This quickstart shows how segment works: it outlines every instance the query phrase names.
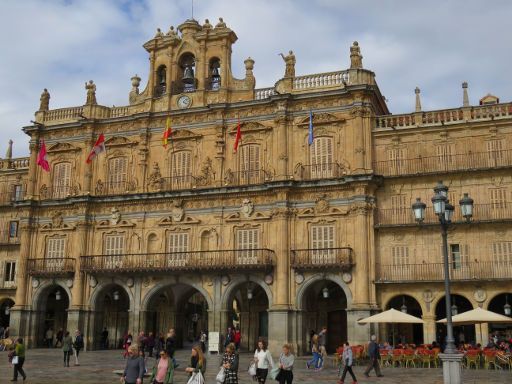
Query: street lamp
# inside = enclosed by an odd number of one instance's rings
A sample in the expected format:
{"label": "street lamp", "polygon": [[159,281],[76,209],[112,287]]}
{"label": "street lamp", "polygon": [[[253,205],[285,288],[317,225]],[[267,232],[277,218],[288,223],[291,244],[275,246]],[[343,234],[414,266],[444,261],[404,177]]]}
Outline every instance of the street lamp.
{"label": "street lamp", "polygon": [[[449,203],[448,196],[448,192],[449,188],[440,181],[434,188],[434,195],[431,200],[432,200],[434,212],[438,217],[442,232],[444,271],[445,301],[446,310],[447,330],[446,345],[444,353],[439,356],[448,367],[443,369],[444,383],[456,384],[460,384],[460,363],[462,359],[462,355],[457,353],[453,334],[452,311],[453,310],[451,302],[449,268],[448,251],[447,232],[453,216],[454,210],[454,206]],[[469,222],[471,220],[473,212],[473,199],[469,198],[468,194],[464,194],[464,198],[459,201],[463,217]],[[421,223],[425,215],[424,211],[426,207],[418,197],[412,208],[417,222]],[[455,310],[457,311],[456,305]]]}
{"label": "street lamp", "polygon": [[504,306],[504,313],[506,316],[510,316],[512,314],[512,310],[511,306],[508,302],[508,295],[506,295],[506,304]]}
{"label": "street lamp", "polygon": [[401,312],[407,314],[407,307],[405,303],[405,296],[403,296],[403,303],[400,309],[401,309]]}
{"label": "street lamp", "polygon": [[324,299],[328,299],[329,297],[329,289],[326,287],[322,289],[322,294]]}
{"label": "street lamp", "polygon": [[120,297],[119,290],[118,292],[117,290],[113,292],[113,297],[114,301],[119,301]]}
{"label": "street lamp", "polygon": [[9,316],[10,314],[10,307],[8,306],[6,306],[4,312],[6,316]]}
{"label": "street lamp", "polygon": [[59,301],[60,299],[61,301],[61,294],[60,290],[57,290],[55,293],[55,300]]}

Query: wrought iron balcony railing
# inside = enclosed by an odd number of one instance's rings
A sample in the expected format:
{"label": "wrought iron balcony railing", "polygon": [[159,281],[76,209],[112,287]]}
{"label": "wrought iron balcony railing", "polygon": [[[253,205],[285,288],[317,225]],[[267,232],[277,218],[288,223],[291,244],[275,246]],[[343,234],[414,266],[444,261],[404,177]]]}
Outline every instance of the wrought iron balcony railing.
{"label": "wrought iron balcony railing", "polygon": [[0,195],[0,205],[10,205],[13,203],[24,200],[25,194],[25,190],[23,189],[18,189],[20,190],[15,190],[7,192],[1,192]]}
{"label": "wrought iron balcony railing", "polygon": [[[493,221],[512,220],[512,202],[498,202],[490,204],[475,204],[473,208],[473,216],[472,221]],[[416,223],[412,209],[410,208],[388,209],[378,209],[376,212],[376,225],[381,226],[410,225]],[[429,224],[438,223],[439,220],[431,206],[426,208],[424,224]],[[460,209],[456,209],[453,215],[452,222],[465,222]]]}
{"label": "wrought iron balcony railing", "polygon": [[230,170],[226,171],[224,178],[224,185],[233,185],[237,186],[245,185],[260,184],[274,180],[273,179],[273,174],[270,172],[263,169],[256,170],[251,170],[234,172]]}
{"label": "wrought iron balcony railing", "polygon": [[512,150],[499,150],[501,151],[477,152],[472,152],[464,154],[459,154],[436,156],[422,157],[407,159],[398,159],[374,162],[374,172],[380,175],[393,177],[424,174],[467,171],[481,169],[490,169],[508,167],[512,167]]}
{"label": "wrought iron balcony railing", "polygon": [[352,266],[352,248],[346,247],[339,248],[330,248],[308,249],[299,249],[291,251],[291,267],[297,269],[334,269],[349,270]]}
{"label": "wrought iron balcony railing", "polygon": [[58,276],[72,274],[75,272],[75,259],[71,258],[35,258],[27,260],[27,274],[34,276]]}
{"label": "wrought iron balcony railing", "polygon": [[18,231],[14,232],[10,232],[9,230],[4,230],[0,231],[0,245],[9,245],[13,244],[15,245],[20,244],[20,240]]}
{"label": "wrought iron balcony railing", "polygon": [[136,191],[136,186],[134,182],[126,181],[113,182],[109,181],[104,181],[98,180],[95,187],[94,191],[94,195],[99,196],[116,195],[130,193]]}
{"label": "wrought iron balcony railing", "polygon": [[[397,283],[420,282],[439,282],[444,281],[444,274],[443,263],[424,263],[420,264],[382,265],[377,265],[377,272],[376,283]],[[455,263],[450,263],[450,279],[456,281],[495,280],[508,280],[512,279],[512,261],[483,261],[485,262],[473,261],[475,262]]]}
{"label": "wrought iron balcony railing", "polygon": [[81,267],[83,271],[88,272],[101,273],[118,272],[156,271],[165,271],[169,272],[176,271],[185,271],[247,269],[251,270],[258,269],[270,269],[274,265],[275,253],[269,249],[251,249],[235,250],[200,251],[161,253],[133,254],[107,255],[97,255],[83,256],[81,262]]}
{"label": "wrought iron balcony railing", "polygon": [[75,186],[69,185],[62,185],[48,186],[44,183],[39,189],[39,199],[43,200],[50,199],[63,199],[68,198],[72,196],[76,196],[80,193],[80,189],[76,184]]}
{"label": "wrought iron balcony railing", "polygon": [[336,162],[331,163],[309,164],[297,164],[295,168],[294,176],[299,180],[312,180],[321,179],[338,178],[346,175],[346,169]]}

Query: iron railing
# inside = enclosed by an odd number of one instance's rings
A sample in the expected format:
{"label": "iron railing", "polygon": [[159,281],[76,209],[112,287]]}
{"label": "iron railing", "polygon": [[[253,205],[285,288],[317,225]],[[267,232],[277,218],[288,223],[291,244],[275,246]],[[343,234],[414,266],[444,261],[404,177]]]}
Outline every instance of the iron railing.
{"label": "iron railing", "polygon": [[246,269],[268,269],[272,267],[274,263],[275,255],[274,251],[267,249],[250,249],[232,250],[200,251],[161,253],[133,254],[107,255],[95,255],[83,256],[81,260],[81,267],[83,271],[88,272],[102,273],[109,272],[166,271],[170,272],[175,271],[184,271]]}
{"label": "iron railing", "polygon": [[97,181],[94,191],[94,195],[98,196],[115,195],[130,193],[135,191],[136,187],[134,182],[127,181],[113,182],[105,181],[107,182]]}
{"label": "iron railing", "polygon": [[50,199],[63,199],[68,198],[72,196],[76,196],[80,193],[80,189],[76,186],[68,185],[60,185],[50,186],[42,185],[39,190],[39,199],[43,200]]}
{"label": "iron railing", "polygon": [[181,176],[176,176],[161,178],[161,190],[180,190],[193,188],[197,185],[196,178],[191,175],[179,175]]}
{"label": "iron railing", "polygon": [[[444,272],[443,263],[424,263],[420,264],[377,265],[377,283],[395,283],[418,282],[429,282],[444,281]],[[473,261],[475,262],[457,263],[450,263],[450,279],[455,281],[494,280],[508,280],[512,279],[512,261]]]}
{"label": "iron railing", "polygon": [[346,247],[339,248],[329,248],[307,249],[299,249],[291,251],[291,267],[297,269],[334,269],[349,270],[352,265],[352,248]]}
{"label": "iron railing", "polygon": [[27,274],[34,276],[57,276],[64,275],[73,274],[75,270],[75,259],[71,258],[34,258],[27,260]]}
{"label": "iron railing", "polygon": [[19,229],[14,232],[12,232],[8,230],[3,230],[1,231],[0,232],[0,245],[13,244],[20,244]]}
{"label": "iron railing", "polygon": [[385,176],[399,176],[449,172],[499,168],[508,167],[512,166],[512,150],[498,150],[500,151],[476,152],[471,152],[464,154],[459,154],[436,156],[421,157],[408,159],[398,159],[383,161],[374,162],[374,173]]}
{"label": "iron railing", "polygon": [[340,164],[336,162],[330,163],[308,164],[298,164],[295,169],[295,176],[300,180],[312,180],[321,179],[338,178],[343,176],[346,174],[346,170]]}
{"label": "iron railing", "polygon": [[273,179],[273,174],[270,172],[263,169],[258,169],[256,170],[251,170],[241,171],[235,172],[230,170],[226,171],[224,178],[224,185],[245,185],[260,184],[274,180]]}
{"label": "iron railing", "polygon": [[25,190],[23,189],[17,189],[19,190],[14,190],[7,192],[0,192],[0,205],[9,205],[16,202],[24,200],[25,194]]}
{"label": "iron railing", "polygon": [[[472,221],[489,221],[512,220],[512,202],[498,202],[489,204],[474,204]],[[411,207],[406,207],[395,209],[376,209],[376,225],[382,226],[387,225],[405,225],[416,224],[415,218]],[[439,220],[432,207],[428,206],[425,211],[425,215],[424,224],[429,224],[438,223]],[[456,209],[453,214],[452,222],[465,222],[460,209]],[[458,202],[453,202],[454,205],[458,205]]]}

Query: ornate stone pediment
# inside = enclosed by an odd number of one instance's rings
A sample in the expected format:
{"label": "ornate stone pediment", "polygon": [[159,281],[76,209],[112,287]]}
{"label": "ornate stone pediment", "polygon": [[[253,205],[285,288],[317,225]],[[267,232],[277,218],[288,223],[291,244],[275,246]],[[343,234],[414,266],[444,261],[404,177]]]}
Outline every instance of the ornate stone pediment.
{"label": "ornate stone pediment", "polygon": [[254,221],[261,220],[268,220],[272,217],[261,212],[255,212],[252,216],[248,217],[247,217],[243,214],[241,212],[237,212],[230,215],[226,218],[226,222],[238,222],[246,220]]}
{"label": "ornate stone pediment", "polygon": [[[313,125],[323,124],[338,123],[343,122],[346,120],[329,113],[313,113]],[[302,119],[298,124],[300,126],[307,128],[309,127],[309,119],[310,121],[309,114],[308,116]]]}
{"label": "ornate stone pediment", "polygon": [[174,131],[171,136],[171,140],[198,140],[202,138],[202,134],[198,134],[186,129],[180,129]]}
{"label": "ornate stone pediment", "polygon": [[[271,131],[273,128],[262,124],[257,122],[246,122],[240,124],[241,130],[244,133],[242,134],[253,133],[268,131]],[[237,130],[237,125],[239,124],[235,124],[229,131],[229,134],[234,135],[236,134]]]}
{"label": "ornate stone pediment", "polygon": [[189,216],[186,216],[179,220],[175,220],[172,214],[170,215],[165,217],[158,222],[159,227],[160,226],[169,226],[177,223],[178,222],[181,224],[197,224],[201,223],[201,221],[197,219],[193,218]]}
{"label": "ornate stone pediment", "polygon": [[42,231],[54,231],[58,230],[59,231],[74,230],[75,226],[64,223],[63,217],[62,213],[59,211],[53,215],[51,219],[51,223],[41,225],[41,227],[40,227]]}
{"label": "ornate stone pediment", "polygon": [[[344,216],[350,213],[350,206],[333,207],[325,206],[325,202],[324,204],[321,199],[314,208],[306,208],[299,212],[297,216],[300,218],[312,218],[320,216],[327,216],[331,217],[336,216]],[[318,207],[320,207],[320,211],[317,211]]]}
{"label": "ornate stone pediment", "polygon": [[80,148],[68,143],[63,142],[59,142],[59,143],[53,145],[48,148],[48,153],[56,153],[63,152],[76,151],[80,151]]}
{"label": "ornate stone pediment", "polygon": [[112,216],[110,219],[104,220],[99,221],[96,226],[98,228],[102,228],[123,227],[135,227],[135,223],[133,223],[127,220],[122,219],[121,220],[119,215],[119,220],[116,224],[117,217],[114,212],[111,216]]}
{"label": "ornate stone pediment", "polygon": [[105,141],[105,146],[109,147],[124,146],[130,146],[135,145],[138,143],[133,141],[132,141],[123,136],[114,136]]}

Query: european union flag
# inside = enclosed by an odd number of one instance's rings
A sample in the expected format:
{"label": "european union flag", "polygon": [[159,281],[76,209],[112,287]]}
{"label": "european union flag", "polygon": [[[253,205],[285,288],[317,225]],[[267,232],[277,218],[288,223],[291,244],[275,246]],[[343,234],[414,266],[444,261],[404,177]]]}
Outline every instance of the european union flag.
{"label": "european union flag", "polygon": [[311,110],[309,113],[309,125],[308,144],[311,145],[313,144],[314,137],[313,130],[313,115]]}

